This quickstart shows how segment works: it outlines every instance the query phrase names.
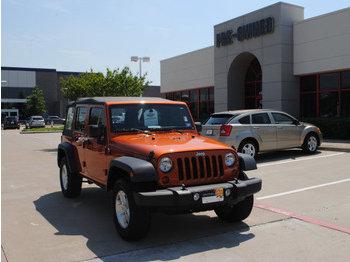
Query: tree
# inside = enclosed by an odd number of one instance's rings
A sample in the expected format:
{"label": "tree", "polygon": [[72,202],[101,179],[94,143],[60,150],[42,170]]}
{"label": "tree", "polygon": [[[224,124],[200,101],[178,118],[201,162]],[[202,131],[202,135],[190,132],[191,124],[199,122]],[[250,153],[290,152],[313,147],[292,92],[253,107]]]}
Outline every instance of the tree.
{"label": "tree", "polygon": [[141,78],[133,74],[127,66],[120,71],[119,69],[115,70],[106,69],[106,74],[99,72],[94,72],[92,71],[81,74],[77,76],[70,76],[66,78],[60,78],[61,90],[65,98],[74,101],[81,97],[106,96],[138,96],[142,95],[143,91],[147,86],[149,82],[145,80],[145,75]]}
{"label": "tree", "polygon": [[40,88],[36,87],[35,87],[32,92],[32,94],[27,97],[26,110],[26,115],[29,116],[37,115],[41,115],[46,112],[46,105],[44,96],[43,92]]}

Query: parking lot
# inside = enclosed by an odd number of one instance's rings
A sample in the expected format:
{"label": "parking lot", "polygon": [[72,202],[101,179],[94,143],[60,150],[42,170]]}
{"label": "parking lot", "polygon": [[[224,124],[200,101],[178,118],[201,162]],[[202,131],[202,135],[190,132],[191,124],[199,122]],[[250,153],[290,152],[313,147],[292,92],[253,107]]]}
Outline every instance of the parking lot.
{"label": "parking lot", "polygon": [[347,261],[350,253],[350,153],[330,151],[320,151],[314,155],[306,155],[297,149],[262,155],[258,161],[258,168],[247,175],[263,178],[263,190],[256,195],[255,207],[250,217],[242,223],[230,224],[220,222],[213,212],[204,212],[191,215],[170,216],[159,214],[154,215],[148,237],[138,242],[124,242],[115,231],[111,220],[109,196],[105,191],[92,185],[85,185],[81,197],[73,200],[63,198],[59,188],[58,169],[56,163],[56,149],[60,139],[60,134],[31,134],[21,135],[18,130],[6,130],[1,132],[2,144],[2,261],[100,261],[166,261],[179,259],[189,261],[342,261]]}

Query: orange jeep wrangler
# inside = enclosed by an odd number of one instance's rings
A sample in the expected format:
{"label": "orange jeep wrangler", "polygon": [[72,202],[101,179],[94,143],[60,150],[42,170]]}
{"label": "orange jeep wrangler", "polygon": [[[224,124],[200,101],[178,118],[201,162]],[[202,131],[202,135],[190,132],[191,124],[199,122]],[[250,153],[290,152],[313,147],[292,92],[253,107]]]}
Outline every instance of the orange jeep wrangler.
{"label": "orange jeep wrangler", "polygon": [[238,154],[235,149],[199,134],[200,124],[195,125],[186,103],[157,98],[129,97],[97,97],[80,99],[68,106],[66,121],[58,151],[58,165],[60,169],[60,184],[64,196],[70,198],[77,197],[81,192],[82,182],[94,183],[112,193],[113,220],[116,228],[123,239],[130,240],[140,239],[147,234],[150,223],[150,212],[161,212],[174,214],[214,210],[221,220],[231,222],[244,220],[250,215],[253,205],[253,194],[261,189],[261,180],[257,178],[248,178],[243,170],[257,169],[255,160],[249,156]]}

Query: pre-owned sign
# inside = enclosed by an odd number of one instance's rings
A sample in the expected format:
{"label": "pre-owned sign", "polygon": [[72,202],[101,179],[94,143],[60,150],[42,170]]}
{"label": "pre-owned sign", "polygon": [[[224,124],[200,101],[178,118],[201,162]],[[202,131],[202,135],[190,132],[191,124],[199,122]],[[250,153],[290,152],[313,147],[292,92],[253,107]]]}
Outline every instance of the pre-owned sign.
{"label": "pre-owned sign", "polygon": [[274,30],[274,18],[272,17],[267,17],[269,18],[262,19],[258,21],[243,25],[237,28],[237,32],[233,34],[233,30],[227,30],[227,31],[216,34],[216,47],[225,46],[233,43],[233,39],[237,39],[238,41],[242,41],[261,36],[267,34],[272,33]]}

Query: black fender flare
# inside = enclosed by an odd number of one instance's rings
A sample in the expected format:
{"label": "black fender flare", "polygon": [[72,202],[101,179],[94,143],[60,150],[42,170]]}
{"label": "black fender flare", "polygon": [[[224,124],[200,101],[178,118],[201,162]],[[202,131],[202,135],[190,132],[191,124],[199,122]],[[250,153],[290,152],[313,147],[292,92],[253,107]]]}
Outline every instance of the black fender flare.
{"label": "black fender flare", "polygon": [[158,175],[155,168],[154,168],[153,164],[145,160],[133,157],[123,156],[111,160],[109,167],[107,186],[107,189],[110,189],[114,180],[118,174],[112,171],[114,167],[115,168],[122,170],[128,175],[131,182],[134,183],[154,182],[158,181]]}
{"label": "black fender flare", "polygon": [[58,145],[57,163],[59,167],[60,166],[60,162],[63,156],[67,157],[66,158],[68,167],[70,172],[75,173],[80,172],[81,169],[79,160],[77,156],[78,156],[76,149],[73,145],[67,142],[63,142]]}
{"label": "black fender flare", "polygon": [[238,154],[239,163],[241,170],[247,171],[249,170],[253,170],[257,169],[257,167],[255,159],[251,156],[245,154],[239,153]]}

